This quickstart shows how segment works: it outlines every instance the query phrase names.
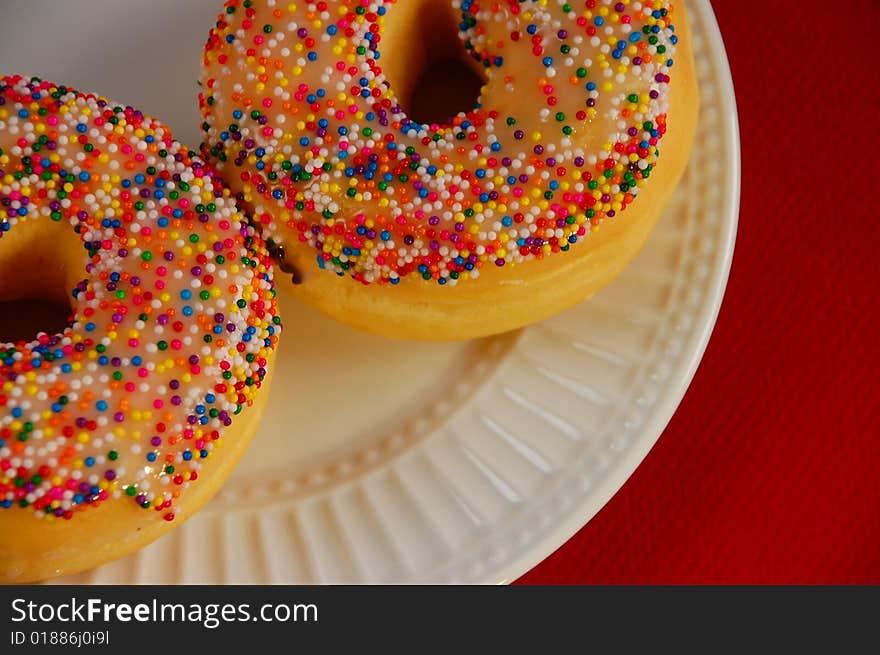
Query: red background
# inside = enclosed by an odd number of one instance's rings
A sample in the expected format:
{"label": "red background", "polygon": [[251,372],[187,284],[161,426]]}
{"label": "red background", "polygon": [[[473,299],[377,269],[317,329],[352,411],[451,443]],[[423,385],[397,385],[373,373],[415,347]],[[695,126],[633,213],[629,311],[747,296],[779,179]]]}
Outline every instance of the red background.
{"label": "red background", "polygon": [[715,0],[713,4],[726,46],[737,96],[742,146],[742,197],[736,248],[724,304],[702,363],[681,405],[653,450],[616,496],[566,544],[518,581],[525,584],[614,583],[880,583],[880,349],[877,345],[880,227],[877,194],[880,168],[880,74],[877,67],[876,27],[880,22],[880,1],[833,2],[810,0]]}

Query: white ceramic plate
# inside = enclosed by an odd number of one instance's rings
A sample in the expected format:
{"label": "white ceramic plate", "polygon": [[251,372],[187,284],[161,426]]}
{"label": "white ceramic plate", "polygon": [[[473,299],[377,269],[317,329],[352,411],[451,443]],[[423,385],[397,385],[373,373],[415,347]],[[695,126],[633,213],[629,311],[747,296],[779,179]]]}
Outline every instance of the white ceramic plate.
{"label": "white ceramic plate", "polygon": [[[683,396],[705,348],[721,302],[733,250],[739,197],[739,146],[733,88],[720,34],[708,0],[689,1],[702,99],[702,114],[691,164],[670,208],[642,254],[611,287],[570,312],[517,333],[466,343],[433,344],[394,342],[357,333],[290,302],[282,302],[286,327],[268,410],[252,448],[218,497],[194,518],[136,555],[61,581],[74,583],[235,583],[508,582],[541,561],[595,514],[621,486],[656,441]],[[196,82],[201,46],[221,4],[220,0],[4,0],[0,8],[0,71],[27,73],[100,93],[162,117],[182,141],[199,144]]]}

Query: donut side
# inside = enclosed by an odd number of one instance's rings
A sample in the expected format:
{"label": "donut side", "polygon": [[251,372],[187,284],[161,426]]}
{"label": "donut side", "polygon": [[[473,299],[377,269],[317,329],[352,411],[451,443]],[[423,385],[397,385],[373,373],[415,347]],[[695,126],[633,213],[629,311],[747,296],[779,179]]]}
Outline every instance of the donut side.
{"label": "donut side", "polygon": [[[127,554],[179,524],[215,493],[251,439],[266,401],[270,371],[280,330],[270,254],[247,217],[240,213],[221,180],[196,154],[175,141],[165,125],[131,107],[39,79],[12,75],[0,80],[0,300],[64,296],[71,307],[68,325],[58,333],[39,332],[29,339],[0,343],[0,580],[23,582],[81,570]],[[30,261],[38,264],[31,274],[21,274]]]}
{"label": "donut side", "polygon": [[641,190],[637,200],[618,217],[593,227],[587,241],[563,254],[523,263],[511,268],[486,267],[479,278],[449,289],[410,278],[393,287],[374,285],[342,284],[333,275],[311,275],[308,284],[293,284],[289,278],[279,275],[279,289],[292,295],[305,304],[337,320],[363,331],[394,338],[429,340],[469,339],[501,333],[527,326],[568,309],[592,296],[619,275],[643,247],[672,196],[688,164],[699,115],[699,92],[686,11],[682,2],[676,9],[676,26],[679,37],[673,81],[670,85],[667,127],[661,156],[648,184]]}
{"label": "donut side", "polygon": [[[551,315],[588,297],[616,275],[642,244],[686,164],[697,116],[697,98],[686,14],[682,3],[593,1],[575,6],[563,1],[478,3],[452,0],[375,1],[364,3],[333,0],[319,5],[229,0],[206,44],[200,99],[206,137],[203,150],[227,176],[240,201],[250,208],[273,246],[294,297],[354,327],[390,336],[432,339],[470,338],[510,330]],[[457,47],[485,79],[478,106],[437,124],[421,124],[407,113],[406,98],[428,54],[415,44],[444,47],[434,36],[450,18],[458,23]]]}

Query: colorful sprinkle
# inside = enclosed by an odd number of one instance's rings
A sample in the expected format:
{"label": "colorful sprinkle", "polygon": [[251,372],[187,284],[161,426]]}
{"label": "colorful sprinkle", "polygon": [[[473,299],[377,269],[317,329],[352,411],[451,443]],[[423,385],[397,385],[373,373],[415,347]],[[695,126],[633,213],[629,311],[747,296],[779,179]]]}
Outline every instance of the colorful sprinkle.
{"label": "colorful sprinkle", "polygon": [[258,1],[229,0],[210,36],[204,56],[200,105],[205,119],[203,153],[224,173],[237,196],[278,248],[308,252],[320,268],[367,283],[392,283],[411,275],[449,286],[479,276],[482,266],[515,264],[569,250],[607,219],[628,208],[653,171],[666,125],[667,93],[675,41],[671,2],[615,0],[450,0],[450,10],[458,12],[462,45],[484,72],[486,80],[478,106],[441,124],[424,125],[409,119],[381,68],[386,56],[407,56],[404,52],[382,53],[385,22],[394,19],[394,0]]}

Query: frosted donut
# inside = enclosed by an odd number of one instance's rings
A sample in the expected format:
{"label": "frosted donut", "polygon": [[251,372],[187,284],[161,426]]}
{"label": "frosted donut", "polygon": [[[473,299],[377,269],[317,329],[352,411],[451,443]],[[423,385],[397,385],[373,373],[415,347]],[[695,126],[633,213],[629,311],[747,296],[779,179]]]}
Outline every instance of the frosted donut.
{"label": "frosted donut", "polygon": [[[332,0],[320,1],[230,0],[211,33],[204,52],[200,99],[205,135],[203,149],[253,214],[296,284],[292,292],[305,302],[356,327],[393,336],[428,338],[464,338],[510,330],[553,314],[588,297],[617,274],[642,245],[686,166],[699,103],[683,7],[666,1],[562,0]],[[409,117],[406,107],[424,64],[452,41],[452,56],[468,58],[484,81],[477,106],[444,122],[424,124]],[[453,36],[442,40],[443,25],[453,25]]]}
{"label": "frosted donut", "polygon": [[195,155],[173,139],[166,126],[132,108],[34,78],[0,77],[0,301],[63,291],[73,309],[68,327],[58,334],[39,333],[30,341],[0,342],[0,581],[28,581],[82,570],[126,554],[151,541],[198,509],[219,488],[252,437],[267,397],[268,377],[280,331],[270,256],[217,178]]}

